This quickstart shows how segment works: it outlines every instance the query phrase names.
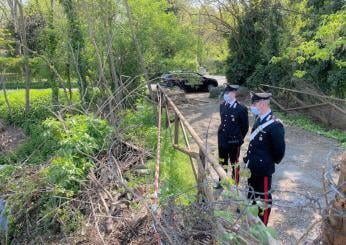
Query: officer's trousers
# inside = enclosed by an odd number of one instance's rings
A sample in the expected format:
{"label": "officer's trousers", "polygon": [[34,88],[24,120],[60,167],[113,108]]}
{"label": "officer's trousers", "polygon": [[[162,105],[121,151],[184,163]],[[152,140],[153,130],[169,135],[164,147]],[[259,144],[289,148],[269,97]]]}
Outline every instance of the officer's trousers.
{"label": "officer's trousers", "polygon": [[259,217],[266,226],[267,224],[269,219],[270,211],[271,213],[272,197],[270,191],[271,190],[272,176],[260,176],[252,174],[251,175],[251,176],[248,180],[249,191],[248,192],[248,198],[252,200],[253,200],[253,204],[256,204],[256,199],[257,201],[261,200],[260,201],[265,204],[263,209],[259,207]]}
{"label": "officer's trousers", "polygon": [[[228,163],[230,161],[232,168],[232,180],[233,178],[238,186],[239,180],[239,170],[240,172],[239,162],[240,146],[238,145],[231,145],[231,144],[226,148],[219,146],[218,150],[219,152],[219,163],[224,166],[223,167],[227,169]],[[239,166],[234,166],[237,164]]]}

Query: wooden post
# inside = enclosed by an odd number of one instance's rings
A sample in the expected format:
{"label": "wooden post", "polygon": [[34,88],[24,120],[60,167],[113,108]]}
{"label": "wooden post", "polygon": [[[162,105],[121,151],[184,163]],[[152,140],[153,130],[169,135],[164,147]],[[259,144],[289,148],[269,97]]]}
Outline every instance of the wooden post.
{"label": "wooden post", "polygon": [[206,173],[207,159],[203,151],[200,149],[199,155],[200,157],[200,167],[199,169],[200,171],[198,175],[199,184],[198,182],[199,188],[200,196],[202,199],[200,200],[204,200],[213,201],[214,199],[213,195],[209,187],[206,176]]}
{"label": "wooden post", "polygon": [[[188,138],[186,132],[184,125],[180,120],[180,123],[182,130],[184,138],[185,144],[188,149],[188,150],[192,150],[191,149]],[[189,157],[191,165],[195,178],[196,182],[198,181],[198,168],[190,155],[189,156]]]}
{"label": "wooden post", "polygon": [[179,117],[177,113],[175,113],[175,122],[174,131],[175,129],[174,134],[174,144],[177,145],[179,144],[179,127],[180,121]]}
{"label": "wooden post", "polygon": [[166,115],[165,128],[168,128],[170,125],[169,108],[168,110],[167,102],[164,96],[163,95],[164,102],[162,103],[166,106],[164,108],[166,111]]}

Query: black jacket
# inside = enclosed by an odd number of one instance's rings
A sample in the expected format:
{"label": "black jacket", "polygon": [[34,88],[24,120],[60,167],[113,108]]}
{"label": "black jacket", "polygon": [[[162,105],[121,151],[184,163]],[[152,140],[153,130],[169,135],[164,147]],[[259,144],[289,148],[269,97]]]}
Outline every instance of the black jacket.
{"label": "black jacket", "polygon": [[285,132],[282,123],[273,117],[272,113],[271,113],[262,120],[258,117],[256,120],[251,132],[255,131],[258,126],[263,124],[271,119],[275,120],[274,122],[260,131],[250,143],[248,148],[247,155],[244,159],[244,161],[249,163],[248,166],[252,174],[263,176],[271,176],[275,171],[275,162],[276,164],[280,163],[284,156],[285,152]]}
{"label": "black jacket", "polygon": [[219,147],[226,148],[232,145],[237,145],[239,146],[243,144],[244,140],[249,128],[248,113],[247,108],[243,105],[236,101],[232,106],[225,102],[220,103],[220,111],[221,123],[218,130],[218,141]]}

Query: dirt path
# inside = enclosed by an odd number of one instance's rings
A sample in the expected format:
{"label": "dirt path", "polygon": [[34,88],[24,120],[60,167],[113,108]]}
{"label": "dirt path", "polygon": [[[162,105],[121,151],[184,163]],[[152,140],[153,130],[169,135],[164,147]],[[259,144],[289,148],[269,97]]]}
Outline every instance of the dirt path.
{"label": "dirt path", "polygon": [[[18,128],[11,126],[6,127],[4,126],[0,131],[0,154],[2,154],[13,150],[20,144],[24,142],[25,136],[23,132],[20,128]],[[1,120],[0,122],[1,124]]]}
{"label": "dirt path", "polygon": [[[342,150],[339,146],[338,142],[303,130],[295,127],[285,125],[287,147],[285,157],[281,164],[277,165],[276,171],[273,177],[273,182],[272,189],[281,190],[273,193],[274,204],[280,205],[287,204],[291,207],[282,207],[274,206],[270,217],[269,226],[276,229],[282,244],[294,244],[311,224],[319,217],[317,211],[311,208],[301,209],[302,204],[307,201],[304,195],[310,195],[318,199],[322,199],[321,168],[326,165],[327,156],[331,151],[338,155]],[[208,131],[208,148],[211,154],[217,158],[217,130],[220,121],[219,114],[219,103],[217,99],[208,99],[208,94],[192,94],[186,95],[190,103],[186,105],[182,105],[178,106],[186,118],[204,141]],[[307,244],[311,244],[312,240],[318,237],[319,227],[317,227],[308,234]],[[241,150],[241,159],[245,152],[249,141],[249,132],[246,141]],[[242,178],[241,183],[245,186],[246,180]],[[251,115],[250,120],[254,120]]]}

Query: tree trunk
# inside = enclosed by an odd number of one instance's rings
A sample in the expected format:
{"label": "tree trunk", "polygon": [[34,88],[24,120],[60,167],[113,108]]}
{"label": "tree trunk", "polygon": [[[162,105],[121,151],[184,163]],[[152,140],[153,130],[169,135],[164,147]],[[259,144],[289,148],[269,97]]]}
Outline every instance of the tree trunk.
{"label": "tree trunk", "polygon": [[66,71],[67,81],[67,85],[69,92],[69,99],[72,100],[72,92],[71,75],[71,53],[69,49],[68,50],[68,62],[66,64]]}
{"label": "tree trunk", "polygon": [[[19,15],[18,28],[20,36],[20,40],[23,54],[24,58],[24,67],[23,65],[25,80],[25,113],[29,113],[30,109],[30,75],[29,60],[29,56],[27,46],[26,28],[24,18],[23,8],[22,4],[19,0],[15,0],[17,4],[13,4],[13,6],[17,6],[19,11]],[[13,11],[16,12],[16,10]]]}
{"label": "tree trunk", "polygon": [[[0,84],[1,84],[4,96],[4,99],[7,106],[10,118],[12,117],[12,110],[7,96],[7,92],[5,86],[5,75],[3,74],[1,74],[0,79]],[[0,121],[0,127],[2,126]]]}
{"label": "tree trunk", "polygon": [[71,0],[60,0],[67,18],[69,27],[69,33],[71,56],[75,64],[76,70],[76,74],[78,78],[78,82],[80,93],[80,99],[84,108],[86,106],[86,102],[89,100],[89,96],[88,91],[86,79],[86,61],[82,54],[83,50],[84,50],[85,44],[83,35],[78,17],[77,11],[76,9],[75,2]]}
{"label": "tree trunk", "polygon": [[[59,109],[59,86],[57,80],[56,82],[56,77],[53,71],[50,71],[49,79],[50,79],[52,91],[52,102],[53,110],[56,111]],[[56,47],[56,37],[55,33],[51,31],[49,35],[50,35],[50,39],[49,37],[50,42],[47,46],[48,52],[49,58],[50,56],[52,60],[55,55]],[[48,25],[49,29],[53,30],[54,28],[54,0],[50,0],[50,8],[49,12]]]}
{"label": "tree trunk", "polygon": [[[131,11],[130,7],[128,3],[128,0],[124,0],[124,2],[126,9],[128,19],[130,28],[131,29],[132,39],[136,49],[139,60],[140,65],[145,78],[147,82],[149,81],[148,73],[144,63],[144,60],[140,45],[140,44],[137,37],[135,27],[133,23]],[[148,87],[150,94],[152,94],[152,92],[151,88],[148,83]]]}
{"label": "tree trunk", "polygon": [[[341,245],[345,244],[346,238],[346,215],[345,217],[346,209],[346,200],[342,197],[336,193],[335,200],[331,204],[327,212],[327,217],[324,219],[322,229],[322,240],[323,244]],[[344,152],[341,162],[340,167],[340,174],[338,184],[338,189],[345,197],[346,193],[346,152]]]}
{"label": "tree trunk", "polygon": [[[135,27],[132,20],[131,10],[129,5],[128,0],[124,0],[124,2],[126,9],[128,19],[130,28],[131,29],[132,39],[134,44],[137,51],[138,56],[140,65],[142,70],[144,74],[145,80],[146,80],[149,92],[150,97],[154,102],[154,96],[153,92],[151,88],[151,84],[149,81],[148,73],[146,68],[144,62],[143,54],[142,54],[139,42],[136,35]],[[153,110],[153,114],[157,119],[157,112],[154,103],[152,104]]]}
{"label": "tree trunk", "polygon": [[121,103],[121,98],[122,100],[123,96],[121,89],[121,84],[116,71],[114,52],[113,48],[112,35],[112,31],[111,20],[107,15],[107,18],[104,24],[106,29],[108,30],[107,40],[107,44],[109,51],[107,56],[112,83],[111,84],[111,89],[113,93],[116,93],[115,98],[115,99],[117,103]]}

